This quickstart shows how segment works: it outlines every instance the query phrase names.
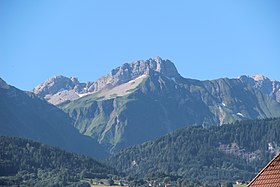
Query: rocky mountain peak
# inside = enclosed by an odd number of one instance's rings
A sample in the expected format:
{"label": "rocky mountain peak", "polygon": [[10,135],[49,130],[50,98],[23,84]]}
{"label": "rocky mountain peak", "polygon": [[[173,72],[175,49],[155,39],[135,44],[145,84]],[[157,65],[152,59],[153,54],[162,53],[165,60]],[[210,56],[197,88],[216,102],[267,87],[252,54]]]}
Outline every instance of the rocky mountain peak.
{"label": "rocky mountain peak", "polygon": [[125,83],[145,74],[149,74],[149,72],[154,71],[159,73],[170,78],[172,78],[180,76],[175,66],[172,62],[168,60],[164,60],[159,57],[155,57],[157,58],[151,58],[147,60],[141,60],[135,61],[131,63],[126,63],[114,69],[107,75],[102,77],[95,82],[93,83],[94,87],[92,87],[91,91],[97,91],[102,89],[106,87],[112,87]]}
{"label": "rocky mountain peak", "polygon": [[40,96],[44,96],[50,94],[54,94],[61,91],[65,90],[69,90],[73,89],[76,85],[77,84],[79,84],[78,80],[75,78],[70,78],[60,75],[56,75],[48,79],[43,83],[34,88],[33,91],[36,94]]}
{"label": "rocky mountain peak", "polygon": [[[58,104],[65,101],[65,98],[72,100],[74,100],[85,95],[93,93],[104,90],[109,90],[115,87],[133,80],[143,75],[153,75],[152,72],[156,72],[170,78],[175,78],[180,76],[174,64],[169,60],[164,60],[159,57],[151,58],[147,60],[141,60],[135,61],[131,63],[126,63],[114,69],[108,74],[100,78],[93,82],[80,83],[76,77],[72,77],[68,78],[60,75],[56,75],[48,79],[48,80],[34,88],[33,91],[37,96],[43,97],[53,104]],[[67,95],[67,97],[64,96]]]}
{"label": "rocky mountain peak", "polygon": [[265,76],[260,74],[257,74],[253,76],[247,76],[243,75],[237,78],[240,80],[245,83],[250,85],[259,90],[276,98],[277,102],[280,102],[280,82],[272,80],[269,78]]}
{"label": "rocky mountain peak", "polygon": [[0,79],[0,88],[7,89],[9,89],[9,85],[1,78]]}
{"label": "rocky mountain peak", "polygon": [[70,80],[75,84],[79,84],[81,82],[79,82],[77,77],[70,77]]}
{"label": "rocky mountain peak", "polygon": [[275,80],[271,80],[271,79],[265,76],[260,74],[257,74],[253,76],[249,76],[243,75],[237,78],[240,80],[244,83],[248,84],[259,90],[263,93],[268,94],[271,96],[269,97],[275,98],[278,103],[280,103],[280,82]]}
{"label": "rocky mountain peak", "polygon": [[259,74],[255,74],[257,75],[252,76],[252,78],[255,82],[255,88],[257,88],[263,92],[268,94],[272,94],[273,92],[273,82],[268,78],[263,75]]}
{"label": "rocky mountain peak", "polygon": [[255,74],[257,75],[252,76],[252,79],[256,80],[254,81],[258,81],[271,80],[269,78],[265,77],[266,76],[259,74]]}
{"label": "rocky mountain peak", "polygon": [[180,75],[177,70],[177,69],[173,63],[169,60],[168,59],[164,60],[162,58],[158,57],[157,57],[153,59],[149,59],[148,63],[146,60],[145,62],[149,64],[149,67],[150,69],[160,73],[170,78],[172,78],[180,76]]}
{"label": "rocky mountain peak", "polygon": [[169,60],[164,60],[159,57],[155,57],[157,58],[151,58],[147,60],[141,60],[135,61],[131,63],[126,63],[119,67],[111,71],[111,75],[114,76],[129,74],[132,77],[139,76],[144,74],[150,70],[155,71],[164,75],[171,78],[180,76],[174,64]]}

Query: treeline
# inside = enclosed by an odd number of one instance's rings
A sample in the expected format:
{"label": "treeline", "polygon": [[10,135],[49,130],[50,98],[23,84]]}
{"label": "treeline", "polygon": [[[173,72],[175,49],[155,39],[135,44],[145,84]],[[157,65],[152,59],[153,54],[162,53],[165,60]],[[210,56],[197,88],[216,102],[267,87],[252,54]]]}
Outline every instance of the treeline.
{"label": "treeline", "polygon": [[[125,172],[131,176],[138,177],[148,177],[147,174],[159,172],[169,175],[175,175],[192,178],[204,182],[213,182],[232,181],[242,179],[246,181],[251,180],[277,152],[280,144],[280,118],[274,118],[275,119],[253,120],[243,121],[217,127],[204,128],[200,126],[190,127],[178,130],[154,141],[149,142],[123,150],[108,159],[108,163],[115,166],[120,171]],[[271,145],[269,149],[269,142]]]}
{"label": "treeline", "polygon": [[84,178],[109,178],[117,173],[115,170],[91,158],[64,151],[60,149],[49,146],[36,142],[30,140],[13,137],[8,137],[0,136],[0,185],[33,186],[81,186],[81,187],[90,185],[80,180]]}

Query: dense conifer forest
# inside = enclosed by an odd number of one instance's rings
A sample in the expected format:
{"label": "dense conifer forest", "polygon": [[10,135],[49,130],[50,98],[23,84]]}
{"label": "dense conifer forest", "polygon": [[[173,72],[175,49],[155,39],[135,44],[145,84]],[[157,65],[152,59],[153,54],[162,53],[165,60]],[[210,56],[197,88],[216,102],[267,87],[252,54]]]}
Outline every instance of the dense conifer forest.
{"label": "dense conifer forest", "polygon": [[35,142],[30,140],[12,137],[5,137],[1,136],[0,139],[0,185],[39,186],[37,187],[48,186],[84,186],[86,187],[90,185],[80,180],[84,178],[109,178],[116,174],[115,170],[107,166],[106,166],[91,158],[64,151],[63,150]]}
{"label": "dense conifer forest", "polygon": [[220,127],[212,127],[208,128],[200,126],[190,127],[178,130],[154,141],[147,142],[143,144],[126,149],[112,156],[108,161],[110,165],[114,165],[117,170],[127,173],[132,176],[147,177],[153,173],[163,173],[173,175],[185,176],[202,181],[233,181],[238,179],[242,179],[246,181],[251,180],[253,176],[260,171],[279,150],[280,140],[280,118],[273,119],[253,120],[238,122],[232,124],[224,125]]}

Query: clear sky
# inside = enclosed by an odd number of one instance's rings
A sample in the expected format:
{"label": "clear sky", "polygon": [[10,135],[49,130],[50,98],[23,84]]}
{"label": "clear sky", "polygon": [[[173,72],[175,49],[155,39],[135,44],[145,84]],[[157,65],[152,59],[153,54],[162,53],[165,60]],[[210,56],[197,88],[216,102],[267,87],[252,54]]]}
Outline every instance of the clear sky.
{"label": "clear sky", "polygon": [[173,61],[181,74],[185,77],[204,80],[222,77],[236,77],[242,74],[248,75],[263,74],[273,79],[280,80],[280,0],[154,0],[40,0],[0,0],[0,76],[10,84],[25,90],[29,90],[53,75],[60,74],[67,76],[77,76],[81,82],[94,81],[99,77],[110,72],[110,70],[124,63],[142,59],[146,59],[158,56]]}

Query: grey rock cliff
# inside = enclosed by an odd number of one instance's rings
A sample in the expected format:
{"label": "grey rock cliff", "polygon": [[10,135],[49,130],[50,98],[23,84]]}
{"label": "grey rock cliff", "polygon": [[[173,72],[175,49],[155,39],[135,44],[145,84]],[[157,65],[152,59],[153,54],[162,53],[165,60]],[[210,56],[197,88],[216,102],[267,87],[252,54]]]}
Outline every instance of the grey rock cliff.
{"label": "grey rock cliff", "polygon": [[148,74],[151,70],[152,71],[159,73],[167,77],[172,78],[181,77],[177,70],[175,66],[172,62],[168,60],[164,60],[159,57],[155,58],[146,60],[141,60],[130,63],[126,63],[119,67],[113,70],[108,74],[100,78],[93,82],[80,83],[77,78],[72,77],[68,78],[60,75],[53,76],[43,83],[34,88],[33,91],[37,96],[44,98],[51,103],[56,105],[62,103],[66,101],[72,101],[77,99],[85,95],[98,92],[102,90],[111,89],[122,84],[130,81],[144,74]]}
{"label": "grey rock cliff", "polygon": [[159,57],[153,59],[136,61],[131,63],[130,64],[126,63],[121,66],[117,68],[112,70],[109,74],[103,77],[102,77],[95,82],[92,83],[89,88],[89,91],[97,92],[105,88],[111,88],[127,82],[136,78],[144,74],[146,74],[150,71],[154,71],[171,78],[179,77],[180,75],[177,70],[175,66],[172,62],[168,60],[164,60]]}
{"label": "grey rock cliff", "polygon": [[248,84],[261,91],[261,92],[269,95],[279,103],[280,103],[280,82],[273,80],[272,80],[265,76],[260,74],[257,74],[251,77],[249,76],[244,76],[244,75],[238,78],[242,81],[242,82]]}

